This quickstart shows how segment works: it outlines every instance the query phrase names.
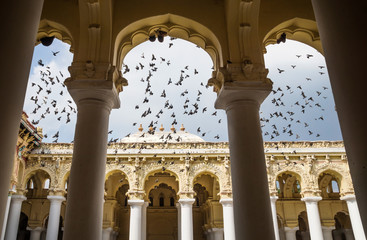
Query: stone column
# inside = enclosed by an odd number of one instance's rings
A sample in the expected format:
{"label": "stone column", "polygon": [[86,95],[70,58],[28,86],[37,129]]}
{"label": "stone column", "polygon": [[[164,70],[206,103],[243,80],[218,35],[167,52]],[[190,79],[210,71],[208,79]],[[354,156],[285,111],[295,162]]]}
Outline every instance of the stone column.
{"label": "stone column", "polygon": [[[91,79],[85,79],[82,81],[78,79],[73,79],[85,74],[83,69],[79,74],[80,69],[73,66],[69,68],[72,76],[68,79],[65,82],[71,95],[75,101],[78,109],[77,120],[75,131],[73,156],[69,181],[65,220],[64,240],[84,239],[93,240],[100,240],[102,235],[103,208],[106,160],[109,116],[111,109],[119,105],[119,100],[115,89],[108,89],[109,85],[111,81],[102,79],[97,80]],[[95,73],[99,77],[103,73]],[[107,86],[100,86],[104,84]]]}
{"label": "stone column", "polygon": [[53,240],[58,239],[59,228],[60,220],[60,216],[61,206],[62,202],[66,200],[64,196],[50,195],[46,197],[48,198],[50,202],[50,208],[48,221],[46,237],[46,240]]}
{"label": "stone column", "polygon": [[179,202],[181,206],[181,240],[193,240],[193,221],[192,206],[195,201],[195,199],[191,198],[187,199],[179,199]]}
{"label": "stone column", "polygon": [[332,231],[333,229],[334,231],[335,227],[325,227],[323,226],[322,228],[324,240],[333,240]]}
{"label": "stone column", "polygon": [[9,212],[11,200],[12,192],[9,192],[8,194],[8,198],[6,204],[5,212],[4,216],[2,229],[1,232],[0,240],[4,240],[6,229],[6,227],[8,219]]}
{"label": "stone column", "polygon": [[0,229],[3,229],[3,218],[6,208],[7,199],[14,159],[19,128],[19,124],[21,117],[27,85],[33,52],[43,4],[43,0],[37,0],[33,1],[26,1],[22,2],[16,1],[9,1],[0,10],[0,21],[4,23],[2,27],[3,33],[6,33],[6,37],[2,37],[0,51],[3,56],[0,61],[0,70],[1,74],[0,89],[0,107],[2,114],[0,121],[0,132],[8,138],[0,144]]}
{"label": "stone column", "polygon": [[233,209],[233,199],[221,199],[220,202],[222,204],[223,208],[223,215],[224,235],[224,239],[227,240],[235,240],[235,227]]}
{"label": "stone column", "polygon": [[284,227],[285,234],[286,238],[286,240],[296,240],[296,232],[299,228],[298,227],[292,228],[288,227]]}
{"label": "stone column", "polygon": [[6,240],[15,240],[17,239],[17,235],[21,210],[22,204],[23,201],[27,199],[24,195],[12,195],[11,198],[11,202],[8,219],[6,230],[5,237]]}
{"label": "stone column", "polygon": [[278,198],[278,196],[270,196],[271,206],[273,222],[274,228],[275,238],[276,240],[280,240],[279,231],[278,221],[277,216],[276,206],[276,202]]}
{"label": "stone column", "polygon": [[30,240],[40,240],[41,234],[44,229],[45,228],[40,227],[36,227],[32,229],[32,228],[27,227],[27,230],[31,231],[30,238]]}
{"label": "stone column", "polygon": [[319,212],[318,203],[323,198],[316,196],[308,196],[310,197],[305,197],[301,199],[301,200],[305,202],[306,206],[307,214],[309,229],[311,240],[323,240],[323,234],[322,229]]}
{"label": "stone column", "polygon": [[358,239],[365,240],[366,238],[361,219],[358,206],[355,195],[349,194],[351,195],[346,195],[340,198],[342,200],[346,201],[348,208],[349,213],[352,226],[355,239]]}
{"label": "stone column", "polygon": [[[242,227],[235,227],[236,239],[261,239],[274,240],[274,229],[272,220],[269,193],[268,181],[266,169],[263,142],[261,131],[259,113],[259,107],[263,100],[269,93],[271,89],[271,83],[265,82],[258,83],[255,79],[248,86],[246,82],[240,83],[222,87],[218,95],[215,105],[217,109],[225,109],[227,116],[231,170],[233,195],[234,213],[234,222]],[[228,81],[236,81],[229,79]]]}
{"label": "stone column", "polygon": [[102,240],[110,240],[113,238],[111,237],[113,233],[113,230],[110,226],[109,228],[103,229],[102,232]]}
{"label": "stone column", "polygon": [[[364,38],[353,37],[349,37],[342,41],[336,41],[342,36],[357,36],[362,30],[367,28],[367,23],[360,17],[365,15],[366,1],[361,1],[353,2],[353,4],[335,4],[335,1],[329,0],[320,1],[318,0],[312,0],[312,4],[318,28],[330,79],[337,112],[341,128],[352,179],[356,196],[359,204],[359,208],[365,232],[367,232],[367,169],[365,157],[366,153],[367,138],[365,136],[367,129],[364,118],[360,114],[361,109],[365,108],[366,100],[366,91],[364,86],[362,88],[363,80],[366,74],[365,67],[365,57],[367,54],[367,46]],[[351,57],[351,53],[359,53],[355,54]],[[344,59],[348,59],[347,63]]]}
{"label": "stone column", "polygon": [[147,208],[149,204],[149,202],[144,202],[144,203],[142,207],[142,235],[141,239],[144,240],[148,239],[147,238]]}
{"label": "stone column", "polygon": [[176,239],[181,240],[181,208],[180,203],[176,203],[177,212],[178,222],[178,238]]}
{"label": "stone column", "polygon": [[224,238],[223,229],[221,228],[213,228],[211,229],[212,233],[212,236],[213,240],[223,240]]}
{"label": "stone column", "polygon": [[144,200],[128,200],[128,204],[130,205],[130,223],[129,240],[141,240],[142,238],[142,210],[144,203],[145,205]]}

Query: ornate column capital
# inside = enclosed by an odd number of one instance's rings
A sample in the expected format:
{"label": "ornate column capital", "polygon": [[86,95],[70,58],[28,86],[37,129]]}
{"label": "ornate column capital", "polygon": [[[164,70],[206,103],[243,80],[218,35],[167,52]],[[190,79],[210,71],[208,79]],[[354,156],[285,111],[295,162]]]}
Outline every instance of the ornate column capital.
{"label": "ornate column capital", "polygon": [[52,189],[50,189],[48,193],[49,193],[49,196],[60,196],[65,197],[63,196],[67,193],[66,192],[64,189],[54,188]]}
{"label": "ornate column capital", "polygon": [[231,199],[233,198],[232,194],[232,190],[224,190],[219,193],[219,194],[222,200],[223,199]]}
{"label": "ornate column capital", "polygon": [[230,103],[240,101],[255,101],[259,106],[268,95],[272,89],[272,81],[266,77],[269,71],[261,65],[259,65],[240,63],[237,64],[233,63],[231,64],[227,64],[226,68],[220,68],[219,70],[212,73],[212,78],[208,82],[209,85],[214,86],[214,90],[219,95],[214,105],[218,109],[226,109]]}
{"label": "ornate column capital", "polygon": [[144,190],[134,190],[130,191],[130,189],[127,193],[127,196],[128,194],[130,200],[140,200],[144,201],[144,198],[146,194]]}
{"label": "ornate column capital", "polygon": [[121,72],[109,63],[94,63],[90,60],[85,62],[73,62],[71,66],[69,67],[70,77],[65,80],[65,85],[67,86],[68,90],[76,103],[78,105],[81,100],[86,99],[97,99],[108,103],[111,108],[119,108],[120,102],[118,95],[122,90],[127,84],[127,80],[121,76]]}
{"label": "ornate column capital", "polygon": [[194,196],[197,194],[193,191],[180,191],[179,190],[178,195],[181,201],[181,199],[194,199]]}

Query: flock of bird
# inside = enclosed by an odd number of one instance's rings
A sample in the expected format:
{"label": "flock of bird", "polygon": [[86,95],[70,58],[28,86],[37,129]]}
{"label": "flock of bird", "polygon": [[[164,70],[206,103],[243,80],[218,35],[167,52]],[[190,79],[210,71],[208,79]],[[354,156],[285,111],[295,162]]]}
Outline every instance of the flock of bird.
{"label": "flock of bird", "polygon": [[[149,122],[149,131],[141,134],[142,138],[154,134],[164,119],[174,126],[180,124],[182,116],[189,117],[195,116],[210,121],[215,121],[217,129],[209,129],[207,125],[197,126],[196,134],[202,137],[210,136],[217,140],[222,139],[217,130],[226,127],[222,120],[224,115],[203,101],[207,93],[213,90],[202,80],[194,90],[189,80],[201,73],[200,66],[185,65],[174,73],[169,68],[175,60],[156,54],[150,54],[142,53],[139,60],[135,64],[123,65],[121,70],[124,75],[143,76],[138,79],[128,78],[129,82],[134,81],[139,81],[144,97],[131,106],[128,111],[139,112],[140,121]],[[278,139],[285,135],[294,136],[298,139],[302,136],[297,130],[300,126],[307,128],[308,134],[320,138],[320,134],[311,129],[312,122],[306,122],[302,116],[315,111],[320,112],[319,116],[313,119],[317,121],[322,121],[326,118],[321,114],[324,110],[322,101],[327,99],[325,92],[329,88],[324,86],[311,93],[304,90],[303,85],[283,85],[274,80],[273,90],[266,100],[273,105],[269,110],[260,112],[260,118],[264,139]],[[40,59],[37,64],[41,67],[39,81],[34,81],[30,83],[35,92],[28,100],[32,101],[34,105],[31,118],[31,124],[42,126],[42,120],[53,114],[60,125],[70,123],[75,116],[77,109],[64,84],[64,76],[62,72],[53,73],[51,68]],[[168,73],[164,89],[154,87],[158,81],[155,76],[159,71]],[[279,76],[295,69],[298,65],[290,65],[288,69],[277,68]],[[57,144],[60,134],[60,130],[50,134],[51,141]],[[319,75],[325,74],[325,66],[318,66]],[[312,59],[313,55],[307,54],[306,56],[296,55],[295,58],[303,58]],[[175,39],[171,38],[167,48],[173,48]],[[292,102],[287,101],[291,95],[296,96],[297,100]],[[119,138],[110,137],[109,143],[117,142]],[[142,122],[135,121],[130,124],[135,127]],[[115,130],[111,130],[107,133],[112,136]],[[173,88],[177,89],[174,94],[169,91]],[[51,52],[55,58],[59,52]],[[304,81],[313,81],[308,76]],[[161,140],[167,142],[167,136]],[[133,133],[129,133],[124,137],[128,137]],[[50,137],[45,133],[44,138]],[[175,141],[180,142],[180,137]],[[161,106],[156,110],[157,105]],[[176,91],[180,90],[178,95]]]}

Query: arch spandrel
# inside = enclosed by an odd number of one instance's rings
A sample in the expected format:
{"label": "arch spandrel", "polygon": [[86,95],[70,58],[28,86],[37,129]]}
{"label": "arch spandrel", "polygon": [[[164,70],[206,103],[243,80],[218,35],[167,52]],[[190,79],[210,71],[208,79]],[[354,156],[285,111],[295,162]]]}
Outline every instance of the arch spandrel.
{"label": "arch spandrel", "polygon": [[124,28],[116,35],[115,42],[113,62],[113,65],[121,67],[124,58],[130,50],[139,44],[148,40],[150,34],[155,30],[160,29],[166,32],[168,36],[180,38],[191,42],[203,48],[209,54],[213,61],[214,69],[216,69],[223,66],[223,45],[210,29],[195,21],[184,17],[172,14],[166,14],[145,18],[137,21],[130,24]]}
{"label": "arch spandrel", "polygon": [[312,20],[300,18],[294,18],[283,22],[275,26],[269,31],[265,34],[263,41],[263,51],[266,52],[265,47],[270,44],[277,44],[277,40],[281,35],[282,33],[286,33],[286,38],[289,39],[298,41],[310,46],[314,48],[323,55],[323,50],[316,22]]}

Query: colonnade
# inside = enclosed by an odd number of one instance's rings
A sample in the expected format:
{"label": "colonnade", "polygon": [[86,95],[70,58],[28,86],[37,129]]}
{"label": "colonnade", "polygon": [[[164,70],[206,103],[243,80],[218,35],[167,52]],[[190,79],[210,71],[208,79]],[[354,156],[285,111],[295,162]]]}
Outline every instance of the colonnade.
{"label": "colonnade", "polygon": [[[363,65],[367,50],[363,38],[356,37],[365,26],[365,21],[357,20],[357,16],[364,16],[365,3],[336,4],[332,0],[322,1],[312,0],[314,10],[324,50],[330,78],[356,193],[365,227],[367,226],[367,194],[366,190],[367,170],[364,159],[366,155],[366,139],[364,135],[367,131],[367,126],[358,113],[365,100],[365,91],[360,82],[365,73]],[[76,128],[73,161],[70,177],[70,184],[66,214],[64,239],[99,239],[102,234],[102,220],[104,175],[106,148],[109,115],[111,108],[118,108],[116,87],[109,85],[108,79],[92,79],[88,78],[69,81],[68,88],[78,107],[78,116]],[[259,117],[259,106],[270,91],[271,84],[254,84],[251,80],[251,84],[238,86],[234,84],[227,88],[223,85],[215,107],[225,109],[227,113],[233,185],[234,220],[242,226],[235,229],[237,239],[274,239],[274,231],[265,167],[264,156]],[[1,133],[8,138],[0,146],[0,213],[2,217],[6,209],[7,195],[15,145],[31,61],[37,29],[42,9],[43,0],[19,3],[15,1],[6,2],[7,7],[2,8],[0,16],[7,34],[2,40],[1,49],[5,57],[0,65],[2,75],[0,101],[3,114],[0,123]],[[190,216],[188,212],[190,207],[186,206],[185,210],[181,209],[182,225],[186,229],[180,233],[191,239],[189,222]],[[312,220],[317,219],[315,200],[304,199]],[[15,194],[10,209],[18,209],[24,198]],[[9,214],[8,225],[13,226],[19,219],[12,210]],[[311,223],[315,235],[320,236],[319,221]],[[107,69],[103,69],[104,74],[95,74],[95,76],[111,77]],[[352,201],[348,206],[355,212],[355,205]],[[249,191],[258,194],[248,196]],[[4,224],[1,217],[0,230]],[[9,235],[14,233],[9,228]],[[336,41],[342,37],[344,41]],[[96,70],[101,70],[99,65]],[[84,67],[78,70],[84,71]]]}
{"label": "colonnade", "polygon": [[[130,207],[130,225],[129,240],[147,240],[147,208],[149,203],[142,200],[127,200]],[[300,199],[305,202],[311,239],[320,239],[329,240],[333,239],[332,234],[333,228],[329,228],[321,226],[318,203],[323,198],[315,196],[309,196]],[[208,240],[235,240],[235,227],[233,207],[233,199],[229,198],[222,198],[220,202],[223,208],[223,229],[215,228],[207,230],[206,234]],[[181,198],[176,205],[178,214],[178,239],[189,239],[193,240],[193,221],[192,206],[195,201],[193,198]],[[22,203],[27,199],[23,194],[15,194],[11,196],[11,201],[7,224],[5,239],[10,240],[17,240],[17,235]],[[46,236],[46,240],[54,240],[58,238],[61,203],[67,199],[60,195],[50,195],[46,198],[50,201],[50,206]],[[366,239],[355,196],[351,194],[342,197],[341,200],[346,201],[348,208],[355,239],[362,240]],[[276,202],[278,197],[270,196],[275,239],[280,239],[276,210]],[[117,238],[118,233],[110,227],[102,230],[102,240],[113,240]],[[39,240],[42,232],[46,229],[41,227],[28,228],[31,232],[30,240]],[[286,227],[284,228],[286,240],[295,240],[298,227],[292,228]]]}
{"label": "colonnade", "polygon": [[[21,213],[22,202],[28,199],[22,194],[13,194],[11,197],[11,202],[8,215],[7,220],[5,235],[4,239],[9,240],[16,240],[18,232],[19,221]],[[50,207],[47,227],[46,240],[54,240],[58,239],[60,219],[61,204],[66,200],[64,196],[56,195],[50,195],[46,198],[50,201]],[[27,229],[31,232],[30,240],[39,240],[42,232],[46,229],[40,227],[36,227]]]}
{"label": "colonnade", "polygon": [[[147,236],[146,235],[146,226],[147,222],[146,214],[148,203],[143,200],[128,200],[128,204],[130,205],[130,225],[129,240],[145,240]],[[193,223],[193,212],[192,207],[195,200],[194,198],[181,198],[176,205],[178,213],[178,239],[194,240]],[[234,224],[233,217],[233,208],[232,199],[222,199],[221,202],[223,206],[223,219],[224,229],[210,229],[207,234],[209,240],[235,240]],[[107,237],[102,240],[113,240]]]}

